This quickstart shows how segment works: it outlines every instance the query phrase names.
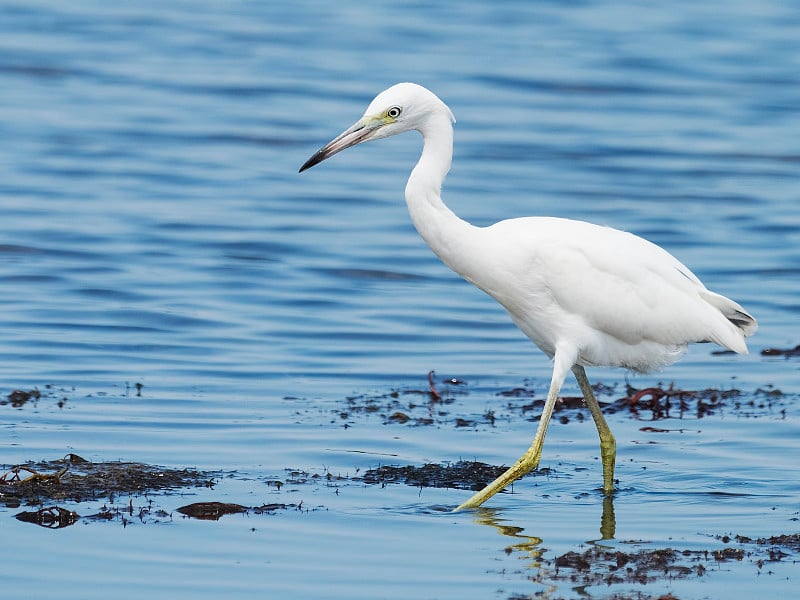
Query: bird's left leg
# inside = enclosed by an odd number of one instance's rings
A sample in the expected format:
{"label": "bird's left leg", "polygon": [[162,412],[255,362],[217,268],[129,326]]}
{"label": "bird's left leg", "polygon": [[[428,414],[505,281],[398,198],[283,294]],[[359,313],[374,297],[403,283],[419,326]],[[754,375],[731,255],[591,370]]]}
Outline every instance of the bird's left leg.
{"label": "bird's left leg", "polygon": [[597,428],[600,439],[601,457],[603,468],[603,489],[606,495],[614,491],[614,474],[616,451],[616,444],[615,439],[603,415],[599,405],[594,395],[583,367],[575,364],[572,369]]}
{"label": "bird's left leg", "polygon": [[537,467],[540,461],[544,440],[554,407],[563,381],[571,363],[557,354],[554,363],[554,370],[547,398],[542,413],[535,437],[530,447],[510,468],[489,484],[455,509],[456,511],[468,508],[476,508],[511,483],[527,474]]}

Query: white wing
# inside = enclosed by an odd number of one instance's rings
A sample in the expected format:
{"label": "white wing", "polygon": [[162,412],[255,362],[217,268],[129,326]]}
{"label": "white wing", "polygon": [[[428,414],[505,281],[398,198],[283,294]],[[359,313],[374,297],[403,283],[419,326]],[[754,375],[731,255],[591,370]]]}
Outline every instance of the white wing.
{"label": "white wing", "polygon": [[712,341],[741,353],[747,353],[743,335],[752,333],[756,322],[737,304],[708,290],[688,268],[660,247],[632,234],[609,228],[567,219],[532,217],[504,221],[482,230],[485,243],[479,243],[480,267],[464,275],[502,303],[526,334],[551,357],[559,344],[573,344],[586,364],[600,364],[645,370],[673,362],[690,342]]}

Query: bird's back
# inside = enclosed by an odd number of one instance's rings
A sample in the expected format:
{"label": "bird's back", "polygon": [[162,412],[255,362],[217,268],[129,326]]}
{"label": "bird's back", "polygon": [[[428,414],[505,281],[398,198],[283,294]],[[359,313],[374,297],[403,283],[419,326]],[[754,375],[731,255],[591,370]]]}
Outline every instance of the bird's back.
{"label": "bird's back", "polygon": [[756,322],[741,306],[729,299],[709,291],[691,271],[665,250],[633,234],[580,221],[547,217],[530,217],[503,221],[486,228],[477,228],[467,267],[459,272],[503,304],[519,327],[548,355],[553,356],[557,346],[574,349],[577,364],[617,366],[646,371],[672,363],[684,352],[689,342],[712,341],[740,353],[748,352],[743,338],[755,332]]}

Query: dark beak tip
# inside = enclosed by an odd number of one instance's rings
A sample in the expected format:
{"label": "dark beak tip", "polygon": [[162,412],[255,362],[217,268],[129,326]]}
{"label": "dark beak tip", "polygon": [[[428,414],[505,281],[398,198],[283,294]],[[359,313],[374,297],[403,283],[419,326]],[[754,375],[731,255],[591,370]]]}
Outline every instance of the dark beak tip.
{"label": "dark beak tip", "polygon": [[321,152],[317,152],[304,163],[299,169],[298,173],[301,173],[307,170],[316,165],[324,160],[325,156]]}

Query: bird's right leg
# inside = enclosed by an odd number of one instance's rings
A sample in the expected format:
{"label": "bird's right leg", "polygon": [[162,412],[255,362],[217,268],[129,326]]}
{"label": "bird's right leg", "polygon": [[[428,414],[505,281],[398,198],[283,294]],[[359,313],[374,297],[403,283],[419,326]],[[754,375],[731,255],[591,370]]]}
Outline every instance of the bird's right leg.
{"label": "bird's right leg", "polygon": [[600,439],[601,455],[603,470],[603,489],[606,494],[612,493],[614,489],[614,475],[616,452],[616,444],[615,439],[608,425],[603,416],[599,405],[594,395],[583,367],[579,365],[574,365],[572,370],[584,395],[584,399],[595,422]]}
{"label": "bird's right leg", "polygon": [[535,437],[530,447],[510,468],[489,484],[455,509],[457,511],[467,508],[476,508],[511,483],[527,474],[536,468],[540,461],[544,441],[547,430],[558,395],[566,374],[570,367],[567,361],[560,360],[557,353],[554,363],[554,370],[548,394],[542,413]]}

